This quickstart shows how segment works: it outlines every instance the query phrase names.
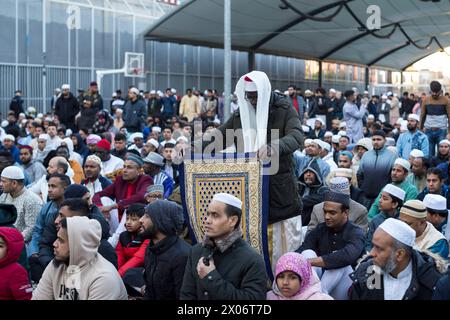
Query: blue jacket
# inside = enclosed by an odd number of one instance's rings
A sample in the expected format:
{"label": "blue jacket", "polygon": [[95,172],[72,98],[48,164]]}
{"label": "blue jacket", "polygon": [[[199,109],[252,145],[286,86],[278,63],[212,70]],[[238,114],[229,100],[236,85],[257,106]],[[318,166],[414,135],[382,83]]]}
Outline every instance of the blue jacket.
{"label": "blue jacket", "polygon": [[360,188],[368,198],[373,199],[377,197],[383,187],[391,181],[391,170],[397,157],[397,156],[385,147],[380,150],[376,150],[374,149],[366,152],[361,159],[359,168],[357,173],[358,183]]}
{"label": "blue jacket", "polygon": [[39,244],[44,226],[49,224],[54,223],[54,218],[57,214],[59,210],[57,203],[53,201],[48,201],[42,208],[36,220],[35,225],[33,229],[31,242],[30,242],[28,251],[29,255],[39,252]]}
{"label": "blue jacket", "polygon": [[176,98],[173,96],[169,96],[171,97],[165,97],[161,98],[161,102],[163,106],[163,109],[162,114],[169,115],[173,115],[175,111],[175,107],[177,102]]}
{"label": "blue jacket", "polygon": [[397,146],[398,154],[404,159],[408,160],[411,150],[416,149],[421,150],[424,154],[425,158],[428,158],[429,152],[429,143],[428,138],[425,134],[420,131],[416,131],[413,135],[409,131],[402,133],[399,137],[397,141]]}
{"label": "blue jacket", "polygon": [[[309,164],[312,160],[314,160],[312,157],[304,155],[299,151],[298,150],[293,153],[295,164],[295,173],[297,178],[299,178],[304,170]],[[317,163],[321,172],[322,176],[326,178],[330,172],[330,166],[324,161],[320,158],[317,158]]]}

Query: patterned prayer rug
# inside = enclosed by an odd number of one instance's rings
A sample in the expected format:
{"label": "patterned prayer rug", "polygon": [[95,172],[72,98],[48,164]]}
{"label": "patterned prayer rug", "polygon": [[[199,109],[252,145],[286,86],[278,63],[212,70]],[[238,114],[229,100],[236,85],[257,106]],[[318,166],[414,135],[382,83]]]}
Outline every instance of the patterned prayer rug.
{"label": "patterned prayer rug", "polygon": [[254,154],[218,154],[213,158],[194,154],[191,160],[185,160],[180,167],[180,187],[185,217],[188,223],[193,244],[202,240],[205,233],[203,224],[206,219],[207,208],[215,193],[229,193],[240,199],[243,203],[241,226],[243,233],[243,238],[264,257],[267,271],[270,278],[272,273],[269,260],[267,234],[268,208],[268,176],[263,174],[263,166]]}

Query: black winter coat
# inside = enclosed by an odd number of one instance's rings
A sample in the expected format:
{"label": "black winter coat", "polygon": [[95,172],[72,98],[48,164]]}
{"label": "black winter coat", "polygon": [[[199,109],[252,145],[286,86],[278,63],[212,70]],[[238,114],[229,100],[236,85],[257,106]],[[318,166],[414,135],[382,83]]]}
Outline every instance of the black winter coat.
{"label": "black winter coat", "polygon": [[156,244],[151,243],[146,250],[144,269],[144,278],[146,285],[144,298],[150,300],[178,300],[180,297],[180,292],[190,247],[187,243],[176,235],[172,235],[167,237]]}
{"label": "black winter coat", "polygon": [[[267,132],[267,143],[273,147],[278,144],[279,152],[279,169],[277,173],[269,176],[269,224],[299,215],[302,209],[301,199],[298,195],[298,188],[295,175],[295,164],[292,153],[303,146],[303,137],[300,120],[296,111],[290,104],[288,99],[283,95],[273,92],[269,102],[269,112]],[[234,141],[226,141],[226,129],[242,129],[239,109],[233,113],[229,120],[217,129],[222,132],[223,139],[223,146],[226,148],[233,144]],[[279,130],[279,139],[275,140],[271,140],[271,129]],[[238,146],[238,153],[243,153],[243,146]],[[243,141],[243,137],[241,137],[239,141]]]}
{"label": "black winter coat", "polygon": [[14,111],[16,117],[17,119],[20,113],[24,113],[24,106],[23,108],[24,100],[19,96],[14,96],[11,101],[9,106],[9,110]]}
{"label": "black winter coat", "polygon": [[80,108],[77,98],[70,92],[69,95],[66,99],[63,94],[57,99],[55,106],[55,115],[57,115],[61,123],[65,125],[67,129],[71,129],[72,131],[76,131],[75,121],[75,117],[78,113]]}
{"label": "black winter coat", "polygon": [[[434,261],[430,256],[415,250],[413,250],[412,259],[412,277],[410,285],[404,295],[403,300],[430,300],[433,293],[433,289],[438,281],[441,277],[441,274],[436,269]],[[350,276],[353,281],[353,285],[350,289],[349,294],[351,300],[384,300],[383,276],[381,274],[379,282],[381,288],[368,288],[367,283],[375,283],[368,277],[374,277],[373,268],[369,267],[374,265],[372,257],[367,257],[360,265]]]}

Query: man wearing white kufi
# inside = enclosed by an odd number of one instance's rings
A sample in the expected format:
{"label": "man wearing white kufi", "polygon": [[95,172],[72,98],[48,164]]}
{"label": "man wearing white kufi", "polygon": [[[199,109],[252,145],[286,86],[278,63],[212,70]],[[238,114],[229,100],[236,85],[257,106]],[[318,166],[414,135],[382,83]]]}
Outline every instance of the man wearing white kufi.
{"label": "man wearing white kufi", "polygon": [[368,257],[364,259],[356,270],[351,276],[353,284],[349,291],[350,300],[431,300],[434,286],[440,277],[432,258],[413,249],[415,238],[415,231],[404,222],[390,217],[376,229],[372,240],[373,246]]}
{"label": "man wearing white kufi", "polygon": [[416,249],[431,255],[432,254],[439,255],[444,261],[448,258],[449,252],[449,246],[447,240],[442,233],[439,232],[431,223],[426,221],[427,215],[427,209],[421,200],[411,200],[405,202],[405,203],[400,210],[400,214],[399,219],[411,226],[415,231],[416,235],[415,242],[415,247]]}
{"label": "man wearing white kufi", "polygon": [[[408,161],[401,158],[395,160],[394,164],[391,169],[391,176],[392,184],[397,187],[401,189],[405,192],[405,196],[404,201],[416,199],[419,193],[417,189],[414,185],[407,181],[407,177],[410,171],[411,167]],[[383,190],[381,190],[372,205],[369,211],[368,215],[369,219],[373,219],[380,211],[379,210],[378,204],[382,195]]]}
{"label": "man wearing white kufi", "polygon": [[[239,109],[222,125],[218,128],[224,137],[223,148],[229,147],[234,141],[226,141],[226,129],[242,129],[237,135],[238,144],[236,148],[237,152],[257,152],[259,159],[266,159],[273,156],[272,164],[278,161],[278,169],[275,174],[269,176],[269,221],[268,232],[273,235],[272,241],[273,249],[272,262],[273,266],[279,257],[287,251],[294,250],[302,239],[299,234],[293,238],[288,237],[285,223],[290,224],[286,220],[294,217],[294,227],[293,236],[298,229],[298,222],[302,208],[301,200],[298,194],[297,184],[294,170],[293,153],[302,147],[303,138],[300,120],[297,113],[284,95],[272,92],[270,82],[266,74],[260,71],[253,71],[241,77],[236,86],[236,94],[238,98]],[[285,232],[280,231],[284,228]]]}
{"label": "man wearing white kufi", "polygon": [[399,156],[404,159],[408,159],[410,154],[411,150],[417,149],[423,151],[424,157],[428,157],[429,151],[429,144],[428,137],[422,132],[418,128],[420,120],[419,116],[415,114],[411,114],[408,116],[407,127],[408,131],[401,133],[397,141],[397,148]]}
{"label": "man wearing white kufi", "polygon": [[203,221],[205,236],[202,242],[197,244],[191,248],[184,273],[184,278],[180,293],[180,300],[202,300],[206,299],[217,300],[263,300],[266,296],[268,280],[262,256],[242,238],[241,220],[242,216],[242,202],[234,196],[226,193],[220,193],[214,195],[208,207],[206,220]]}

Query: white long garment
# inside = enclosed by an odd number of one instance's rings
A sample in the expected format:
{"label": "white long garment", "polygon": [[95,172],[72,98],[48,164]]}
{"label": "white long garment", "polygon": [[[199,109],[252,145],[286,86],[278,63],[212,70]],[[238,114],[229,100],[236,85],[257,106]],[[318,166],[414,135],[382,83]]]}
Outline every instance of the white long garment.
{"label": "white long garment", "polygon": [[119,169],[122,169],[124,165],[124,161],[121,159],[113,155],[111,155],[111,158],[107,161],[102,162],[102,166],[101,175],[105,176]]}
{"label": "white long garment", "polygon": [[384,300],[402,300],[406,291],[410,285],[412,277],[412,261],[408,265],[403,271],[398,274],[397,278],[392,277],[391,275],[385,272],[383,274],[384,296]]}
{"label": "white long garment", "polygon": [[[243,130],[244,150],[246,152],[256,152],[260,148],[266,144],[267,134],[267,128],[269,109],[269,105],[271,94],[271,85],[266,73],[259,71],[253,71],[241,77],[236,86],[236,93],[238,100],[242,130]],[[256,110],[245,98],[245,79],[246,77],[250,78],[256,84],[258,95],[257,106]]]}

